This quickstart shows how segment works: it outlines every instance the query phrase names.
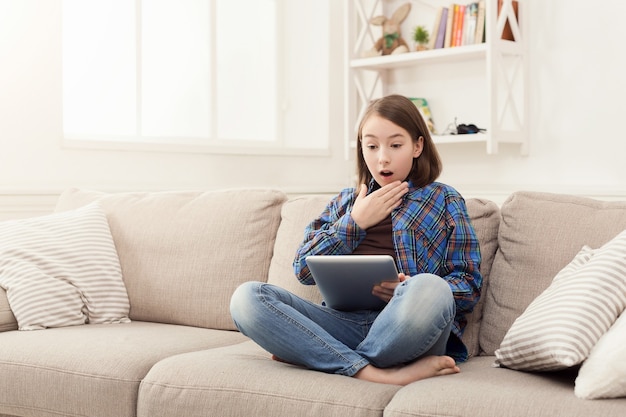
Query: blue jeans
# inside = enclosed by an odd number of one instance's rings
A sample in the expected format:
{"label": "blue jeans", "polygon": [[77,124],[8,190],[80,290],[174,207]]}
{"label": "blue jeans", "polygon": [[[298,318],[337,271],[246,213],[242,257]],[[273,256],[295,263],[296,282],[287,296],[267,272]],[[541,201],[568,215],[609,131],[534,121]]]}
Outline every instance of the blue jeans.
{"label": "blue jeans", "polygon": [[232,317],[239,330],[269,352],[288,362],[325,372],[352,376],[368,364],[381,368],[393,367],[411,362],[423,356],[445,354],[447,342],[455,315],[455,302],[450,288],[445,280],[433,274],[418,274],[398,285],[391,300],[382,311],[363,311],[349,312],[339,311],[305,300],[277,286],[259,282],[248,282],[241,285],[232,295],[230,307]]}

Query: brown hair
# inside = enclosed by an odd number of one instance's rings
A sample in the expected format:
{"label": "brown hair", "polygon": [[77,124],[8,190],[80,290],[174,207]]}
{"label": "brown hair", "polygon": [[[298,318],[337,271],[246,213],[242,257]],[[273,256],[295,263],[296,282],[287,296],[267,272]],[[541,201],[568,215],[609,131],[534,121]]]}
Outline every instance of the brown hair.
{"label": "brown hair", "polygon": [[426,123],[415,104],[406,97],[399,95],[389,95],[384,97],[371,101],[363,116],[359,125],[357,139],[357,164],[358,184],[364,184],[368,185],[372,178],[364,159],[362,145],[362,129],[365,122],[369,117],[375,114],[394,123],[407,131],[416,143],[423,136],[423,150],[418,158],[414,158],[412,167],[408,177],[416,187],[423,187],[435,181],[441,173],[442,169],[441,159],[432,139]]}

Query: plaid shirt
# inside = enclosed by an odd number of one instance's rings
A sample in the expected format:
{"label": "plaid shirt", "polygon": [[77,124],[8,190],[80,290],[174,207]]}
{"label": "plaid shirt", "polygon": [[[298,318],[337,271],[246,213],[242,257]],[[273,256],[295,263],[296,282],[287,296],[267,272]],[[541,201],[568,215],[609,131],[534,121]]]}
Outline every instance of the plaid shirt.
{"label": "plaid shirt", "polygon": [[[422,188],[416,188],[409,182],[409,192],[404,196],[402,205],[392,212],[392,232],[398,270],[409,276],[421,273],[431,273],[440,276],[448,282],[455,298],[456,315],[446,353],[459,361],[467,360],[467,350],[460,339],[467,321],[465,316],[472,311],[479,299],[482,280],[479,270],[481,257],[478,239],[469,218],[464,199],[453,187],[434,182]],[[305,284],[315,284],[304,259],[309,255],[335,255],[352,253],[366,235],[366,231],[360,228],[352,219],[350,212],[357,195],[354,187],[343,190],[331,200],[321,215],[306,227],[303,242],[298,249],[294,262],[294,270],[299,280]],[[369,192],[373,191],[375,183],[371,183]]]}

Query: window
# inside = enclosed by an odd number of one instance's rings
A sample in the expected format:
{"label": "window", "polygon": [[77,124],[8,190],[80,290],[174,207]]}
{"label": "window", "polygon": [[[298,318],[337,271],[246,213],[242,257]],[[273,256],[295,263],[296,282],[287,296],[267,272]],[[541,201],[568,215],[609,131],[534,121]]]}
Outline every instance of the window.
{"label": "window", "polygon": [[329,105],[329,51],[329,0],[238,0],[63,0],[63,126],[66,143],[116,144],[169,145],[168,149],[189,149],[204,150],[265,148],[278,153],[283,149],[326,149],[328,145]]}

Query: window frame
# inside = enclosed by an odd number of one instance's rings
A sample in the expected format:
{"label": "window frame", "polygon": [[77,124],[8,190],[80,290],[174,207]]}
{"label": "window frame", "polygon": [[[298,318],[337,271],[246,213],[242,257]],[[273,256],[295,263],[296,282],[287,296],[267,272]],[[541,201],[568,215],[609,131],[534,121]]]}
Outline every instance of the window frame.
{"label": "window frame", "polygon": [[[135,4],[136,80],[136,129],[134,135],[73,134],[62,131],[61,148],[68,149],[183,153],[230,154],[240,155],[244,154],[286,156],[330,156],[331,144],[329,140],[321,147],[287,146],[281,119],[280,102],[286,95],[286,86],[281,81],[285,63],[285,46],[279,41],[284,36],[283,3],[289,0],[277,0],[276,15],[277,22],[283,22],[277,27],[276,52],[276,101],[275,140],[265,140],[221,139],[217,137],[217,79],[216,75],[217,71],[216,57],[217,45],[216,37],[217,25],[216,2],[209,0],[210,14],[210,38],[209,47],[211,74],[209,81],[213,94],[209,94],[210,106],[210,131],[208,137],[158,136],[141,135],[142,125],[142,0],[134,0]],[[329,116],[327,129],[330,130],[330,117],[331,107],[328,102],[327,109]],[[331,79],[326,87],[330,89]]]}

